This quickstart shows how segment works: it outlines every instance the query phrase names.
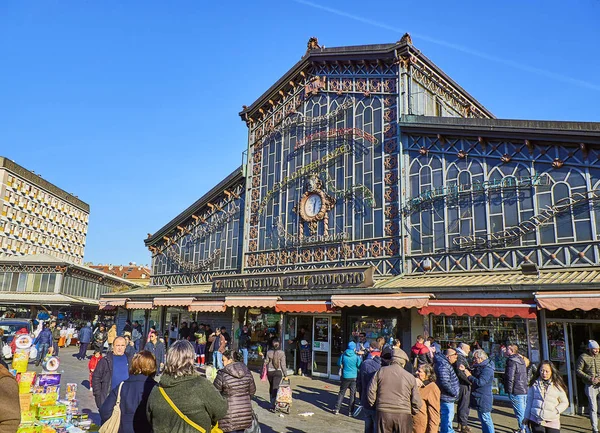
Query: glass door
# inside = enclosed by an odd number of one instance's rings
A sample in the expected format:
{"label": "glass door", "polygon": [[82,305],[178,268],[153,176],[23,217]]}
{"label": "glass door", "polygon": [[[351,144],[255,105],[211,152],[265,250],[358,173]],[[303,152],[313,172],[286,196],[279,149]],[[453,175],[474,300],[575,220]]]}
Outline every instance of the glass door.
{"label": "glass door", "polygon": [[571,414],[575,414],[576,401],[575,397],[574,369],[570,367],[572,363],[571,359],[569,335],[570,327],[564,322],[547,322],[546,328],[548,339],[548,345],[549,357],[563,378],[568,387],[570,407],[567,411]]}
{"label": "glass door", "polygon": [[329,317],[313,317],[313,339],[312,343],[313,361],[312,375],[320,377],[328,377],[331,371],[330,358],[330,343],[331,325]]}
{"label": "glass door", "polygon": [[331,363],[331,372],[330,379],[340,380],[338,364],[339,359],[341,355],[345,348],[343,345],[341,317],[340,316],[331,317],[331,349],[330,353]]}

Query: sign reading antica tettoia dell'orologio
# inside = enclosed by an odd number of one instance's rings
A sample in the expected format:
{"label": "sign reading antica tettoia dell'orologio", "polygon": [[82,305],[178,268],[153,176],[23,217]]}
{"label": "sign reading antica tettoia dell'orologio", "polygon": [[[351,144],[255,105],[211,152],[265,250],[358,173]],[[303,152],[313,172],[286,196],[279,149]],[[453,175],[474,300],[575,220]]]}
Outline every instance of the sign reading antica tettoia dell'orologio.
{"label": "sign reading antica tettoia dell'orologio", "polygon": [[374,284],[373,275],[374,267],[353,267],[351,268],[344,268],[321,270],[301,271],[271,273],[218,276],[213,277],[213,292],[266,291],[341,288],[358,288],[369,287]]}

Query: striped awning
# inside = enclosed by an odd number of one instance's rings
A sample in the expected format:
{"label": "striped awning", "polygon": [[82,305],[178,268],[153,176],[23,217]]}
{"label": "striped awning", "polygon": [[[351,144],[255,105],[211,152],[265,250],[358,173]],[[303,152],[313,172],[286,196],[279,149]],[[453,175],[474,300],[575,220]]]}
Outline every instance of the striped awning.
{"label": "striped awning", "polygon": [[329,313],[333,312],[332,302],[328,301],[322,300],[320,301],[278,301],[275,308],[275,312],[292,313]]}
{"label": "striped awning", "polygon": [[188,307],[188,312],[223,312],[227,309],[223,300],[218,301],[212,300],[208,301],[202,300],[196,300],[191,303]]}
{"label": "striped awning", "polygon": [[510,318],[516,317],[532,319],[537,317],[537,306],[532,300],[512,299],[455,299],[453,300],[431,300],[428,305],[420,309],[419,313],[423,315],[431,314],[438,315],[479,316],[506,317]]}
{"label": "striped awning", "polygon": [[195,298],[193,297],[155,297],[153,302],[155,306],[190,306],[193,302]]}
{"label": "striped awning", "polygon": [[153,302],[151,301],[128,301],[126,304],[126,309],[153,309]]}
{"label": "striped awning", "polygon": [[427,304],[432,295],[430,294],[406,294],[398,293],[396,294],[374,294],[352,295],[335,295],[331,297],[332,305],[339,308],[365,306],[369,307],[392,308],[421,308]]}
{"label": "striped awning", "polygon": [[262,308],[275,308],[277,303],[281,299],[276,296],[255,296],[251,297],[226,297],[225,302],[226,307],[239,307]]}
{"label": "striped awning", "polygon": [[111,310],[116,308],[117,307],[121,307],[125,306],[128,299],[126,298],[118,298],[112,299],[101,299],[99,302],[99,308],[102,310]]}

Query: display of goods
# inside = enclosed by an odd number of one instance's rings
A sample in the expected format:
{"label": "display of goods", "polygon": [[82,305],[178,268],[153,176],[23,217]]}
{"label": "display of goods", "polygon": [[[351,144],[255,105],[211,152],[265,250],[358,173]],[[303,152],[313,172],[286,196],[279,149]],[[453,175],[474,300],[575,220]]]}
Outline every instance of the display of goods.
{"label": "display of goods", "polygon": [[51,357],[44,361],[42,365],[44,370],[51,372],[58,370],[60,363],[59,359],[56,357]]}
{"label": "display of goods", "polygon": [[56,433],[56,430],[52,427],[51,426],[42,424],[39,433]]}
{"label": "display of goods", "polygon": [[64,417],[44,418],[40,418],[38,422],[43,425],[46,426],[56,427],[65,425],[67,421],[66,416]]}
{"label": "display of goods", "polygon": [[27,371],[17,375],[17,381],[19,385],[19,393],[21,394],[30,393],[31,391],[32,384],[35,382],[36,374],[35,372]]}
{"label": "display of goods", "polygon": [[36,385],[44,387],[47,386],[56,386],[60,385],[61,375],[60,373],[44,373],[37,375],[37,378]]}
{"label": "display of goods", "polygon": [[63,404],[54,404],[56,405],[40,406],[38,409],[38,416],[40,419],[47,418],[57,418],[66,416],[66,406]]}
{"label": "display of goods", "polygon": [[30,409],[32,398],[32,394],[30,393],[26,393],[28,394],[19,394],[19,398],[21,411],[25,411]]}
{"label": "display of goods", "polygon": [[58,398],[58,393],[54,392],[48,393],[36,393],[32,394],[31,401],[31,406],[42,406],[55,405]]}
{"label": "display of goods", "polygon": [[15,352],[13,358],[12,365],[13,369],[18,373],[22,373],[27,371],[29,360],[29,355],[27,351],[21,349],[16,351]]}
{"label": "display of goods", "polygon": [[67,383],[66,388],[65,400],[74,400],[76,399],[77,389],[77,384],[75,383]]}
{"label": "display of goods", "polygon": [[40,425],[23,424],[18,427],[17,433],[41,433],[42,429],[42,426]]}
{"label": "display of goods", "polygon": [[30,335],[26,334],[22,334],[22,335],[15,336],[15,345],[17,349],[29,349],[32,345],[33,341]]}
{"label": "display of goods", "polygon": [[36,411],[34,410],[21,410],[21,423],[34,423],[36,420]]}

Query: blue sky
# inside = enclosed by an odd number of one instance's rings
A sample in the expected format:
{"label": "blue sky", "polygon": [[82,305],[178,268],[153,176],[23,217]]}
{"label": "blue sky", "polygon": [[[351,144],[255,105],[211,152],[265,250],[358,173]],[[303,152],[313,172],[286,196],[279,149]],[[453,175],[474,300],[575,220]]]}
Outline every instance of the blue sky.
{"label": "blue sky", "polygon": [[247,129],[237,115],[243,105],[249,105],[303,56],[309,36],[316,36],[325,47],[396,42],[404,32],[412,32],[414,45],[496,115],[505,118],[600,121],[600,0],[547,1],[373,2],[347,0],[323,1],[263,0],[226,2],[130,0],[126,1],[94,0],[5,0],[0,3],[0,153],[90,203],[91,213],[85,260],[97,263],[150,263],[150,255],[142,243],[147,234],[159,229],[239,165],[246,145]]}

